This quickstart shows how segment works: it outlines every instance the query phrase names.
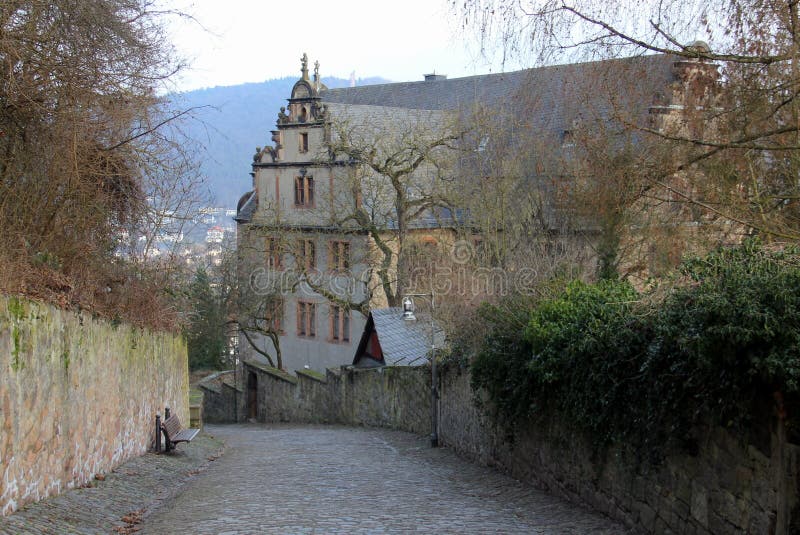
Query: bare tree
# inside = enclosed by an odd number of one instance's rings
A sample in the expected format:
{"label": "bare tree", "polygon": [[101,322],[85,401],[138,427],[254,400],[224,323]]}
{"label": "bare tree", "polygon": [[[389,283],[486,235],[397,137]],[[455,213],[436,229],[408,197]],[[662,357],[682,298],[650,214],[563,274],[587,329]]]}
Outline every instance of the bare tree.
{"label": "bare tree", "polygon": [[[403,295],[407,291],[410,237],[414,229],[435,229],[451,228],[459,224],[453,203],[453,153],[463,133],[457,129],[454,121],[442,112],[352,106],[341,110],[337,120],[331,126],[328,147],[331,160],[346,162],[346,186],[336,193],[332,218],[335,224],[345,230],[367,234],[372,245],[363,261],[369,271],[365,279],[376,281],[373,289],[391,306],[399,306]],[[370,303],[366,301],[356,306],[365,313]]]}
{"label": "bare tree", "polygon": [[[672,161],[662,161],[660,171],[643,175],[653,193],[651,200],[669,198],[672,203],[683,202],[746,233],[759,233],[767,239],[795,239],[800,236],[797,183],[789,178],[797,174],[796,157],[800,135],[798,101],[798,8],[794,2],[713,1],[709,2],[611,2],[544,0],[518,3],[502,0],[468,0],[453,7],[477,31],[485,51],[497,45],[505,57],[545,64],[561,60],[607,59],[646,54],[666,54],[678,65],[695,64],[686,74],[680,96],[680,102],[667,97],[662,104],[682,107],[671,126],[638,119],[626,125],[640,134],[655,136],[671,147]],[[630,87],[634,88],[641,78],[632,78]]]}
{"label": "bare tree", "polygon": [[645,179],[667,153],[656,143],[627,126],[633,120],[648,115],[649,104],[658,88],[641,82],[634,88],[624,86],[626,78],[648,67],[637,62],[618,62],[611,66],[589,64],[523,72],[519,86],[507,98],[509,106],[483,105],[463,117],[473,127],[469,142],[462,152],[459,174],[462,179],[462,205],[471,209],[472,223],[482,239],[480,250],[486,265],[510,270],[535,267],[540,281],[569,271],[578,276],[593,270],[602,277],[616,276],[621,259],[630,264],[631,228],[645,229],[645,219],[654,215],[645,199],[649,189]]}
{"label": "bare tree", "polygon": [[158,273],[140,265],[130,265],[130,258],[114,256],[124,236],[156,223],[155,213],[166,210],[177,218],[195,195],[189,195],[196,177],[190,155],[167,128],[189,112],[173,109],[168,100],[157,95],[168,89],[169,79],[184,66],[166,39],[162,21],[170,12],[160,9],[154,0],[102,0],[72,1],[13,0],[0,5],[0,215],[5,233],[0,241],[1,260],[17,266],[15,280],[7,280],[7,289],[54,296],[65,304],[78,303],[101,312],[156,320],[175,321],[177,312],[166,304],[166,294],[141,288],[146,282],[143,272]]}
{"label": "bare tree", "polygon": [[236,251],[226,256],[221,268],[231,286],[229,305],[228,325],[238,332],[251,349],[266,359],[270,366],[283,369],[283,362],[280,341],[280,337],[285,329],[283,313],[283,298],[297,287],[298,282],[296,277],[287,277],[287,273],[280,270],[286,252],[283,238],[274,232],[264,232],[259,228],[250,228],[245,231],[245,235],[239,237]]}

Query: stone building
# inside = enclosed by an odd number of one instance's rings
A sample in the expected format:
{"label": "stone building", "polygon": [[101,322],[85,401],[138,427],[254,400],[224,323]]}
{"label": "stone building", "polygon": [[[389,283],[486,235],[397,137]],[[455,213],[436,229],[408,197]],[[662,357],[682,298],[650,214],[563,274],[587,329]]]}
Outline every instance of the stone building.
{"label": "stone building", "polygon": [[[536,218],[536,235],[550,236],[557,231],[592,237],[591,224],[564,225],[574,212],[557,210],[558,200],[552,184],[565,179],[564,164],[582,127],[641,119],[655,128],[687,129],[693,126],[685,119],[688,107],[700,109],[708,101],[707,89],[717,81],[715,66],[662,55],[549,67],[455,79],[426,74],[424,81],[329,89],[320,80],[318,62],[311,76],[306,55],[302,57],[301,78],[294,85],[285,108],[279,110],[271,146],[257,149],[253,162],[253,189],[242,197],[237,209],[240,292],[239,324],[250,343],[241,343],[241,357],[266,362],[268,353],[274,365],[278,346],[283,369],[308,368],[323,371],[326,367],[351,364],[371,308],[397,306],[396,280],[387,280],[379,266],[397,269],[398,241],[415,241],[421,251],[427,243],[443,249],[474,229],[469,220],[481,210],[480,203],[461,210],[433,202],[435,183],[462,190],[470,186],[468,175],[492,174],[481,167],[495,143],[537,145],[536,161],[523,161],[523,188],[538,190],[537,213],[519,219],[524,225]],[[369,160],[377,154],[385,158],[392,149],[403,155],[424,145],[421,161],[403,179],[404,199],[415,208],[413,215],[401,214],[391,179]],[[482,132],[476,117],[492,117],[494,131]],[[473,144],[469,150],[452,150],[468,138]],[[519,191],[519,203],[532,203],[524,191]],[[460,128],[460,137],[447,134]]]}

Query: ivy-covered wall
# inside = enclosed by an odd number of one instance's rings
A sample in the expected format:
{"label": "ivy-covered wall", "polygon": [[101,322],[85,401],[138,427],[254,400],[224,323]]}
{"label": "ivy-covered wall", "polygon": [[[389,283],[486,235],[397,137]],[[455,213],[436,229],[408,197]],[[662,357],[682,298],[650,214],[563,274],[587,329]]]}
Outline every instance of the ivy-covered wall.
{"label": "ivy-covered wall", "polygon": [[[719,426],[703,426],[696,429],[699,438],[696,450],[690,452],[670,449],[657,464],[636,458],[636,452],[617,445],[598,451],[590,436],[576,431],[569,421],[554,416],[518,426],[512,439],[490,412],[476,405],[469,372],[451,368],[442,373],[440,420],[442,442],[468,458],[500,468],[514,477],[604,513],[642,532],[698,534],[736,533],[745,534],[797,533],[800,522],[800,480],[798,474],[800,447],[786,442],[773,414],[764,414],[764,419],[755,422],[746,437]],[[483,393],[484,408],[489,406]]]}
{"label": "ivy-covered wall", "polygon": [[168,406],[188,424],[188,366],[186,346],[181,336],[144,330],[127,325],[95,320],[87,314],[80,314],[13,297],[0,296],[0,513],[7,515],[23,505],[86,483],[96,475],[107,472],[128,458],[142,454],[151,446],[154,434],[154,416]]}

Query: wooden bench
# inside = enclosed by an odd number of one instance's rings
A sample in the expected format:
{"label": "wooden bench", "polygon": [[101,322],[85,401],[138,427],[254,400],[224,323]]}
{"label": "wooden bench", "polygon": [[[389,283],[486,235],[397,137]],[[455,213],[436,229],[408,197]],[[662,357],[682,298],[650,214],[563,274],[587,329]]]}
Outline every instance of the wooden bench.
{"label": "wooden bench", "polygon": [[165,451],[167,452],[175,448],[178,443],[183,442],[190,442],[199,433],[200,429],[184,429],[181,424],[176,414],[172,414],[165,419],[161,424],[161,428],[165,437]]}

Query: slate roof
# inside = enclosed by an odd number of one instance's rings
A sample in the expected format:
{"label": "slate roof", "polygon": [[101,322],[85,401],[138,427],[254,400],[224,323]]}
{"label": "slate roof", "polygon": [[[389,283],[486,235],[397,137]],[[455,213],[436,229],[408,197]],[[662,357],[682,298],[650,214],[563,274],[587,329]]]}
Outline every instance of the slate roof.
{"label": "slate roof", "polygon": [[[455,110],[468,111],[477,103],[489,108],[513,106],[520,96],[536,101],[535,110],[519,110],[524,113],[531,112],[529,126],[560,132],[571,129],[570,124],[581,110],[590,110],[595,117],[607,115],[612,107],[619,105],[637,108],[638,112],[646,113],[648,107],[661,97],[670,82],[674,81],[673,65],[678,58],[664,55],[651,55],[619,59],[551,66],[509,72],[450,79],[382,84],[332,89],[320,93],[324,102],[333,103],[429,110]],[[597,90],[591,95],[576,95],[574,90],[580,86],[583,92],[595,85]],[[619,99],[620,104],[608,101],[609,94]]]}
{"label": "slate roof", "polygon": [[414,82],[405,82],[331,89],[320,94],[324,102],[328,102],[355,105],[366,105],[429,110],[453,110],[476,101],[494,101],[505,96],[511,95],[528,76],[528,71],[515,71],[517,72],[472,76],[463,78],[443,79]]}
{"label": "slate roof", "polygon": [[[380,105],[355,103],[351,104],[326,101],[328,111],[336,120],[348,123],[360,130],[366,130],[367,134],[377,133],[382,135],[397,134],[396,130],[398,125],[408,127],[420,123],[428,124],[432,130],[443,120],[445,111],[436,109],[431,110],[408,107],[397,107],[390,104]],[[383,87],[381,86],[361,86],[365,87]],[[351,89],[360,89],[359,86]],[[387,84],[391,86],[398,84]]]}
{"label": "slate roof", "polygon": [[[399,306],[380,309],[373,309],[370,314],[373,320],[374,324],[383,353],[385,364],[397,366],[421,365],[427,362],[427,357],[431,348],[430,325],[430,319],[417,313],[418,321],[407,321],[402,318],[403,311]],[[445,341],[443,331],[435,325],[436,337],[435,343],[437,348],[442,347]]]}

